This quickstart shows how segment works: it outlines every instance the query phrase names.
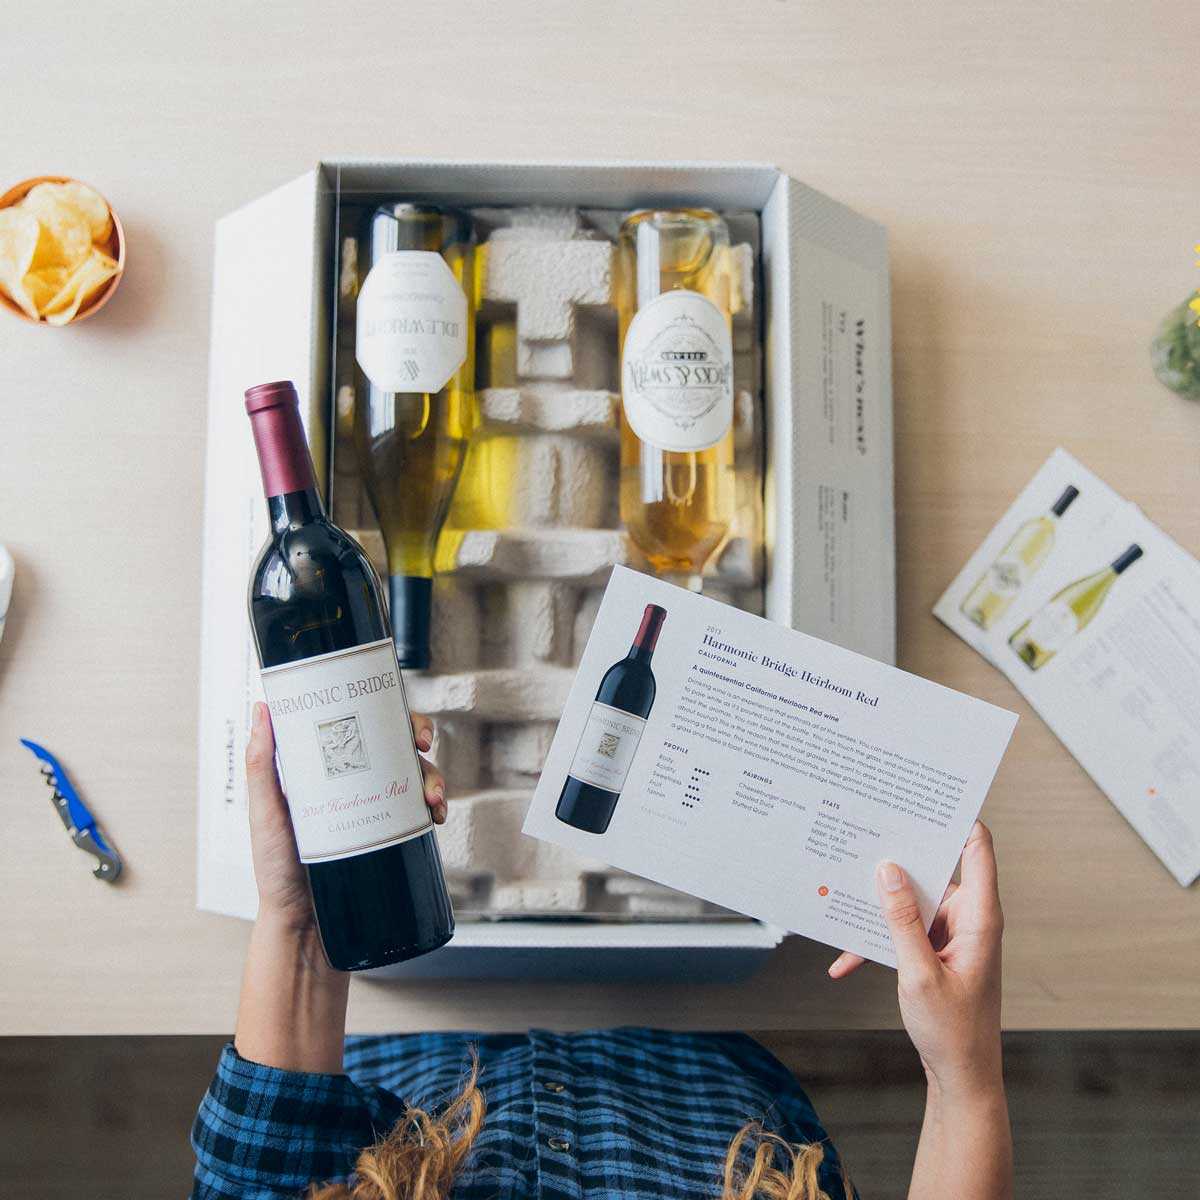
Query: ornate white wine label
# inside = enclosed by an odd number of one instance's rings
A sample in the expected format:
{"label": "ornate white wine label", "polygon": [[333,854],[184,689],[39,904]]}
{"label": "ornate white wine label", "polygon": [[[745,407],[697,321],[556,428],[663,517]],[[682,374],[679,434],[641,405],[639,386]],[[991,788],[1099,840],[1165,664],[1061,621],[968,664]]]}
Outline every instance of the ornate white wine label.
{"label": "ornate white wine label", "polygon": [[622,398],[626,417],[637,436],[651,445],[670,451],[698,451],[712,446],[724,437],[733,419],[733,370],[730,328],[723,314],[706,296],[687,290],[672,290],[659,295],[639,309],[627,330],[622,353]]}
{"label": "ornate white wine label", "polygon": [[385,640],[266,669],[261,674],[275,738],[281,775],[302,862],[315,862],[348,857],[388,846],[424,834],[431,826],[431,816],[424,798],[423,783],[393,641]]}
{"label": "ornate white wine label", "polygon": [[1078,618],[1069,605],[1062,601],[1054,601],[1043,608],[1032,618],[1026,633],[1026,638],[1036,646],[1041,652],[1057,653],[1079,629]]}
{"label": "ornate white wine label", "polygon": [[371,384],[386,392],[436,393],[444,387],[466,359],[468,343],[468,309],[466,295],[442,256],[432,251],[392,251],[380,258],[370,270],[357,299],[355,357]]}
{"label": "ornate white wine label", "polygon": [[623,786],[647,721],[635,715],[599,702],[594,702],[568,774],[578,780],[611,792],[620,792]]}
{"label": "ornate white wine label", "polygon": [[1011,597],[1017,594],[1028,578],[1029,573],[1028,568],[1023,560],[1015,556],[1001,556],[992,564],[989,574],[989,583],[992,591],[1000,596]]}

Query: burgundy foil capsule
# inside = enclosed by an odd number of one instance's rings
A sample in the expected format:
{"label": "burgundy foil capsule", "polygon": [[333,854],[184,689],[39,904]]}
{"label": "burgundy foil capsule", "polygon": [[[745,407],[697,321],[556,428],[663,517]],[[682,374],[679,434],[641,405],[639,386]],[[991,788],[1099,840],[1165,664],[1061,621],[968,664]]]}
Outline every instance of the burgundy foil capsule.
{"label": "burgundy foil capsule", "polygon": [[664,621],[667,614],[665,609],[657,605],[648,604],[645,609],[638,632],[632,644],[648,654],[653,653]]}
{"label": "burgundy foil capsule", "polygon": [[298,395],[292,381],[276,381],[253,386],[245,391],[245,407],[250,420],[263,477],[264,493],[267,497],[308,490],[315,487],[315,476],[299,411]]}

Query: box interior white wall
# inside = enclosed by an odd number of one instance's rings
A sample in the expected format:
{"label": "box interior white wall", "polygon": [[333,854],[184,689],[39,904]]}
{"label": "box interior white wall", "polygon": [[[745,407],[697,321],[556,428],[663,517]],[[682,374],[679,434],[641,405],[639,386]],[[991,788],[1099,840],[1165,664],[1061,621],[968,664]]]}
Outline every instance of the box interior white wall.
{"label": "box interior white wall", "polygon": [[[895,632],[890,305],[886,236],[882,227],[767,165],[751,164],[328,162],[219,221],[216,233],[207,451],[201,667],[197,904],[202,909],[250,918],[256,904],[245,817],[243,756],[250,706],[260,692],[244,602],[251,563],[266,534],[265,505],[242,402],[244,388],[270,379],[291,378],[298,384],[317,469],[327,479],[332,386],[330,363],[334,205],[340,192],[382,192],[458,205],[559,205],[617,209],[688,204],[761,213],[765,372],[767,581],[765,614],[772,619],[891,663],[895,658]],[[729,978],[753,969],[779,940],[780,931],[749,922],[627,923],[506,921],[461,925],[452,946],[391,972],[411,975],[560,974],[564,972]],[[840,360],[831,350],[831,338],[849,333],[853,354]]]}

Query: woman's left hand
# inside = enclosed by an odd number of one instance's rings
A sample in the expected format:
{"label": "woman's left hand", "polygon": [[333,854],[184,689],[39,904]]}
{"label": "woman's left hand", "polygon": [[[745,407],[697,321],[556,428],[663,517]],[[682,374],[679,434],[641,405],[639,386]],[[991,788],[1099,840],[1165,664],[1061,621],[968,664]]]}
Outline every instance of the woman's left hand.
{"label": "woman's left hand", "polygon": [[[314,925],[314,916],[306,877],[298,852],[287,804],[275,765],[275,746],[268,707],[259,701],[254,706],[251,734],[246,753],[246,770],[253,863],[260,901],[259,915],[284,928],[307,933]],[[432,763],[420,756],[425,798],[436,824],[445,822],[447,810],[444,778]],[[418,750],[428,751],[433,741],[433,722],[426,716],[412,713],[412,729]]]}
{"label": "woman's left hand", "polygon": [[[945,1094],[958,1090],[971,1096],[1001,1089],[1001,948],[1003,924],[993,839],[985,824],[976,821],[961,856],[961,883],[951,883],[926,935],[913,880],[895,863],[881,863],[876,873],[881,909],[889,927],[897,959],[898,995],[902,1020],[931,1078]],[[843,953],[829,968],[831,978],[842,979],[864,961],[858,955]]]}

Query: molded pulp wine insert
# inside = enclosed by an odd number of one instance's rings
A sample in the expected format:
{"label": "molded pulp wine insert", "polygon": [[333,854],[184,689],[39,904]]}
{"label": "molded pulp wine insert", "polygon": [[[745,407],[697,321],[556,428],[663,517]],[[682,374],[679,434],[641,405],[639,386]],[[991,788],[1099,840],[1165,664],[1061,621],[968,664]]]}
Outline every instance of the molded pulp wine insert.
{"label": "molded pulp wine insert", "polygon": [[[620,527],[617,508],[619,392],[616,314],[612,306],[612,254],[623,211],[531,208],[472,209],[479,237],[481,300],[476,322],[476,398],[480,417],[438,550],[433,606],[431,670],[405,673],[409,704],[436,719],[438,732],[432,755],[448,779],[449,817],[437,834],[459,919],[540,915],[641,919],[710,919],[724,910],[520,834],[525,813],[612,564],[645,567]],[[760,615],[763,609],[763,455],[761,339],[756,300],[760,221],[755,213],[722,212],[730,228],[735,291],[733,325],[737,510],[734,528],[704,583],[704,593]],[[358,537],[386,578],[384,544],[359,476],[353,440],[355,295],[354,236],[371,195],[358,206],[343,196],[339,214],[339,296],[334,349],[338,388],[331,502],[333,519]]]}

